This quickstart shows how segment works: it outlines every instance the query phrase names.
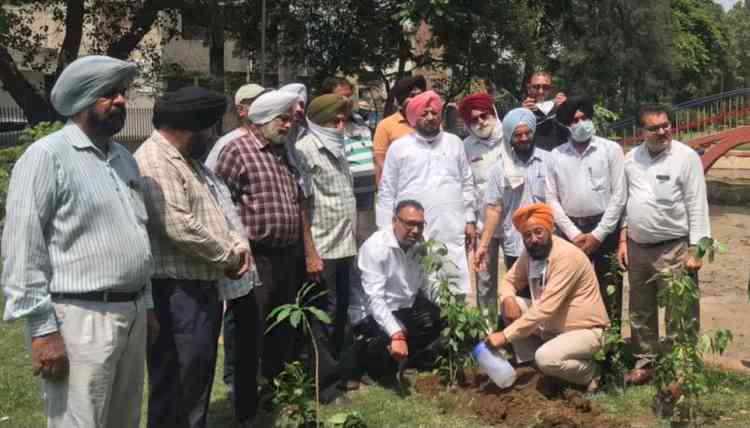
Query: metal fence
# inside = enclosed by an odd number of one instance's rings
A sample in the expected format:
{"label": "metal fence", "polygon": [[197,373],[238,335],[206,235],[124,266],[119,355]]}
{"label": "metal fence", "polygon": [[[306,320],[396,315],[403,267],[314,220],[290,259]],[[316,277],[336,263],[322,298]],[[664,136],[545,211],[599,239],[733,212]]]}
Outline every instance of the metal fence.
{"label": "metal fence", "polygon": [[[127,119],[124,128],[115,136],[115,140],[125,144],[129,149],[134,150],[142,142],[149,137],[153,129],[152,124],[152,120],[153,108],[127,108]],[[29,125],[22,109],[15,107],[0,107],[0,148],[12,146],[18,144],[19,139],[23,132]]]}
{"label": "metal fence", "polygon": [[[672,106],[671,117],[674,138],[683,141],[710,134],[742,126],[750,126],[750,87],[694,99]],[[641,138],[638,118],[631,118],[614,122],[605,128],[605,134],[625,145],[638,144]]]}

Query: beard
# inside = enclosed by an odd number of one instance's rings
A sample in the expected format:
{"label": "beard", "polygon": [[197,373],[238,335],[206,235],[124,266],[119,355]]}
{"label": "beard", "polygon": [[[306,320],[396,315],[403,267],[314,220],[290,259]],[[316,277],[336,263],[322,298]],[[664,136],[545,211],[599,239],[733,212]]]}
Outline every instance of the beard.
{"label": "beard", "polygon": [[527,246],[527,251],[529,255],[532,259],[538,260],[542,260],[547,258],[551,250],[552,244],[552,239],[549,239],[546,243],[540,244],[536,244],[531,246]]}
{"label": "beard", "polygon": [[110,137],[115,135],[123,129],[127,115],[125,107],[112,106],[108,112],[99,113],[94,109],[90,109],[89,119],[90,125],[99,133]]}
{"label": "beard", "polygon": [[281,126],[277,124],[275,120],[271,121],[261,126],[260,130],[263,135],[270,143],[275,144],[282,144],[286,141],[287,133]]}
{"label": "beard", "polygon": [[430,124],[422,124],[417,121],[416,127],[416,131],[423,136],[428,137],[433,137],[439,134],[440,130],[440,124],[436,122],[434,125]]}
{"label": "beard", "polygon": [[493,118],[491,119],[488,118],[481,127],[478,123],[471,126],[471,132],[477,137],[481,139],[488,139],[492,134],[494,130],[497,123],[497,120]]}

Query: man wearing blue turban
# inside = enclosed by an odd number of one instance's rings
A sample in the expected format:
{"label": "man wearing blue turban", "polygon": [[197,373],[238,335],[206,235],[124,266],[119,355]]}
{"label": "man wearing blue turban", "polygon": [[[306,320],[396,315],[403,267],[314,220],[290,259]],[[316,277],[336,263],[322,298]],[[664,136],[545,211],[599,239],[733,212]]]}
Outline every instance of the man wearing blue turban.
{"label": "man wearing blue turban", "polygon": [[7,299],[4,319],[25,318],[30,339],[34,374],[42,377],[48,427],[139,427],[147,340],[156,337],[158,323],[153,313],[150,283],[153,262],[146,225],[147,216],[142,195],[143,182],[136,162],[127,149],[111,140],[124,126],[126,114],[125,90],[137,71],[134,64],[103,56],[89,56],[74,61],[60,75],[52,91],[51,100],[55,109],[69,120],[62,129],[33,143],[15,165],[10,182],[5,226],[2,239],[2,282]]}
{"label": "man wearing blue turban", "polygon": [[482,271],[486,269],[489,245],[498,227],[501,229],[499,235],[508,272],[524,250],[523,241],[519,232],[512,223],[512,215],[516,210],[536,203],[545,202],[545,183],[547,171],[548,152],[535,147],[534,139],[537,123],[534,113],[526,108],[516,108],[507,113],[502,122],[503,130],[503,147],[500,158],[490,169],[484,202],[485,222],[475,259],[475,269]]}

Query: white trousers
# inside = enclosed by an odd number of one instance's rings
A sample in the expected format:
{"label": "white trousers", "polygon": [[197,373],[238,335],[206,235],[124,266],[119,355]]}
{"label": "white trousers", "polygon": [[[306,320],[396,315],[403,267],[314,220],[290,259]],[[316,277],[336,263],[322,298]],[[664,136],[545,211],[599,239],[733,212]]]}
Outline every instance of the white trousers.
{"label": "white trousers", "polygon": [[146,317],[145,300],[141,297],[138,301],[114,303],[91,302],[78,300],[61,300],[53,303],[60,332],[63,338],[70,365],[68,378],[59,382],[43,381],[45,409],[49,428],[134,428],[139,426],[143,391],[146,347]]}

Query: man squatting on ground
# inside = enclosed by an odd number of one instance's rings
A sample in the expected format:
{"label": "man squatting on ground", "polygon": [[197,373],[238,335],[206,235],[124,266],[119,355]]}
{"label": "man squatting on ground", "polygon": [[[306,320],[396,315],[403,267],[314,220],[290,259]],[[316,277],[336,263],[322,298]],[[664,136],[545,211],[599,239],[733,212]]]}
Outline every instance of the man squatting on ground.
{"label": "man squatting on ground", "polygon": [[[526,250],[503,279],[500,289],[503,316],[506,327],[501,331],[493,333],[487,338],[488,345],[496,349],[511,342],[520,361],[534,360],[538,369],[545,375],[560,379],[570,383],[586,386],[593,391],[599,387],[592,355],[601,347],[603,330],[610,324],[603,302],[593,267],[587,257],[578,247],[554,235],[554,216],[551,207],[541,202],[515,211],[513,218],[514,227],[521,233]],[[517,292],[526,288],[530,289],[531,299],[517,297]]]}

